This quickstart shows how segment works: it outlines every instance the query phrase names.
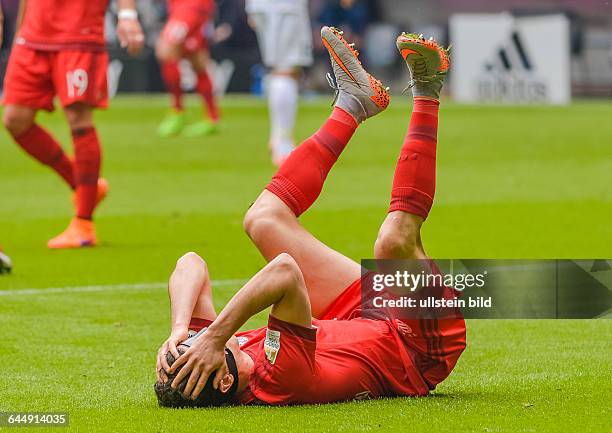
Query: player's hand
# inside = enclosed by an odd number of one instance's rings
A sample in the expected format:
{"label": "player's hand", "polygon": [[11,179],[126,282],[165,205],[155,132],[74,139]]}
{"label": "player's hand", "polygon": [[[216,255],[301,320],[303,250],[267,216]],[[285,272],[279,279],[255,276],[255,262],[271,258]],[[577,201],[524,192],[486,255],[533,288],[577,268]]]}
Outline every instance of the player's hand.
{"label": "player's hand", "polygon": [[341,0],[340,3],[342,8],[347,9],[351,9],[355,2],[355,0]]}
{"label": "player's hand", "polygon": [[249,15],[248,17],[247,15],[247,22],[248,24],[252,30],[256,30],[256,23],[254,19]]}
{"label": "player's hand", "polygon": [[215,43],[221,43],[228,39],[232,34],[233,30],[230,24],[226,23],[224,23],[217,26],[214,30],[214,34],[213,39]]}
{"label": "player's hand", "polygon": [[170,386],[175,389],[189,374],[189,378],[182,395],[186,398],[196,399],[204,388],[210,375],[216,371],[213,383],[213,388],[218,389],[220,383],[224,376],[228,374],[227,366],[225,360],[225,344],[220,344],[207,337],[207,333],[195,340],[192,346],[182,355],[174,363],[168,372],[172,374],[178,367],[183,366]]}
{"label": "player's hand", "polygon": [[168,379],[166,372],[171,368],[168,364],[166,356],[169,351],[177,360],[180,356],[177,347],[178,344],[188,338],[188,329],[183,330],[174,330],[166,341],[161,346],[157,355],[156,372],[157,380],[166,383]]}
{"label": "player's hand", "polygon": [[142,49],[144,45],[144,34],[138,19],[119,19],[117,26],[117,34],[121,47],[127,50],[128,54],[133,55],[138,54]]}

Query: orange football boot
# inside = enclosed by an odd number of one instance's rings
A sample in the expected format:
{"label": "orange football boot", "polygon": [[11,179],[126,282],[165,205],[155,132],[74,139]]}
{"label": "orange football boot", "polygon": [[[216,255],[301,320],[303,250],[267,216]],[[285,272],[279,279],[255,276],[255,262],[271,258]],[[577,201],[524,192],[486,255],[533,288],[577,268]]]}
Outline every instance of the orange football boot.
{"label": "orange football boot", "polygon": [[442,47],[432,38],[426,39],[421,35],[410,33],[403,33],[397,38],[396,45],[410,72],[411,78],[408,87],[412,89],[413,96],[415,97],[439,100],[441,89],[450,65],[449,50]]}
{"label": "orange football boot", "polygon": [[390,100],[389,89],[365,70],[358,57],[359,53],[355,49],[353,44],[349,43],[344,39],[342,31],[332,27],[324,26],[321,30],[322,41],[329,54],[335,79],[329,73],[327,77],[328,83],[336,92],[334,101],[336,106],[351,114],[359,123],[382,112],[388,107]]}
{"label": "orange football boot", "polygon": [[53,249],[59,249],[78,248],[95,246],[97,243],[95,228],[93,221],[78,218],[74,217],[70,223],[67,229],[62,233],[48,242],[48,248]]}

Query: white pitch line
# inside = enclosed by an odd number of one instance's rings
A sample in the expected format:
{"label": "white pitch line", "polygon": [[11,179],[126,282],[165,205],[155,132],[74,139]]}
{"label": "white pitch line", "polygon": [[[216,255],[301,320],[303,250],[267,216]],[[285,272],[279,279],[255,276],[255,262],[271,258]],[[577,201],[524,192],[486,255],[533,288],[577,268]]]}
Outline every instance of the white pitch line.
{"label": "white pitch line", "polygon": [[[53,287],[47,288],[34,288],[10,290],[0,290],[0,297],[6,296],[46,295],[49,294],[75,293],[94,292],[119,291],[144,290],[150,290],[166,288],[168,283],[166,282],[152,282],[150,283],[116,284],[102,285],[80,286]],[[223,286],[240,285],[247,281],[243,279],[226,279],[222,280],[212,280],[211,282],[213,287]]]}

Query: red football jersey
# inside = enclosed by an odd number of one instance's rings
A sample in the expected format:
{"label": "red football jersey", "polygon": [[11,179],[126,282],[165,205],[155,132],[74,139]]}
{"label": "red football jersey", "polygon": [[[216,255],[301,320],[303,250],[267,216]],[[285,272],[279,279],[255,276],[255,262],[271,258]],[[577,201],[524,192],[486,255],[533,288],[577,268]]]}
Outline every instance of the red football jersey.
{"label": "red football jersey", "polygon": [[[312,329],[296,325],[269,316],[268,326],[236,334],[240,347],[254,360],[254,368],[249,380],[249,386],[239,397],[240,403],[249,404],[261,402],[274,405],[321,403],[388,396],[425,396],[450,374],[466,346],[466,329],[463,317],[434,319],[396,319],[391,317],[375,320],[361,317],[361,278],[346,289],[329,307],[320,320],[313,319]],[[197,331],[211,322],[200,319],[192,319],[192,328]]]}
{"label": "red football jersey", "polygon": [[[394,311],[389,311],[385,314],[390,320],[406,345],[412,353],[413,362],[430,389],[433,389],[451,373],[466,346],[466,325],[461,313],[458,309],[448,317],[416,319],[413,312],[403,317],[394,317]],[[362,293],[362,282],[359,278],[331,303],[319,319],[326,320],[348,320],[363,316],[362,307],[366,304],[370,304],[377,292],[370,290],[366,293]],[[455,291],[448,287],[443,287],[434,292],[439,296],[450,298],[456,295]],[[439,269],[436,264],[431,261],[433,272],[440,273]]]}
{"label": "red football jersey", "polygon": [[391,322],[382,320],[357,319],[349,320],[313,320],[313,328],[305,328],[282,321],[270,316],[268,327],[237,334],[242,349],[253,358],[254,368],[249,381],[249,386],[240,397],[241,403],[246,404],[261,402],[276,405],[323,403],[388,396],[413,396],[426,395],[430,390],[412,361],[413,354],[406,348],[401,337]]}
{"label": "red football jersey", "polygon": [[179,8],[196,9],[200,9],[205,11],[210,14],[214,8],[214,0],[168,0],[168,7],[170,14],[174,11]]}
{"label": "red football jersey", "polygon": [[101,48],[105,45],[104,32],[104,19],[109,0],[27,0],[26,7],[22,24],[15,43],[41,50],[52,50],[90,48]]}

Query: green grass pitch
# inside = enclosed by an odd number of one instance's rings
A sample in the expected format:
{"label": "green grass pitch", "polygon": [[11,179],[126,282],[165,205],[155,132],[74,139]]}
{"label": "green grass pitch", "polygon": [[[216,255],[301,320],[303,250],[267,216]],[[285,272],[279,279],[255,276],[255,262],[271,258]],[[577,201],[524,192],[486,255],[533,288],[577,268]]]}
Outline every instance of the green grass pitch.
{"label": "green grass pitch", "polygon": [[[0,316],[0,411],[67,411],[74,431],[274,431],[432,431],[469,432],[610,431],[612,384],[612,321],[469,321],[468,348],[452,375],[430,396],[292,408],[241,407],[204,410],[170,410],[158,408],[152,389],[155,351],[168,333],[169,307],[163,284],[180,254],[193,249],[208,260],[213,279],[226,281],[216,286],[217,304],[222,307],[239,285],[227,280],[248,278],[264,264],[242,231],[241,216],[274,172],[267,155],[267,115],[263,101],[230,97],[223,102],[223,133],[206,139],[158,139],[153,132],[165,109],[164,98],[123,97],[112,101],[111,109],[96,115],[105,151],[104,175],[110,180],[110,194],[97,215],[100,248],[77,251],[48,251],[45,242],[64,228],[72,212],[67,188],[47,170],[25,157],[4,132],[0,133],[0,242],[16,262],[13,275],[0,277]],[[422,235],[429,255],[440,258],[612,258],[612,146],[612,104],[577,103],[569,107],[470,107],[448,104],[441,111],[436,203]],[[362,126],[332,172],[319,202],[302,218],[305,225],[328,244],[356,259],[372,257],[372,245],[387,208],[394,165],[408,122],[409,105],[396,97],[390,110]],[[325,118],[330,106],[328,99],[305,102],[299,111],[298,138],[306,138]],[[66,144],[69,136],[61,113],[39,117]],[[64,287],[103,286],[77,292],[62,292]],[[264,314],[250,321],[249,326],[263,326]],[[16,292],[34,288],[49,288],[48,293]],[[194,118],[198,101],[190,98]]]}

